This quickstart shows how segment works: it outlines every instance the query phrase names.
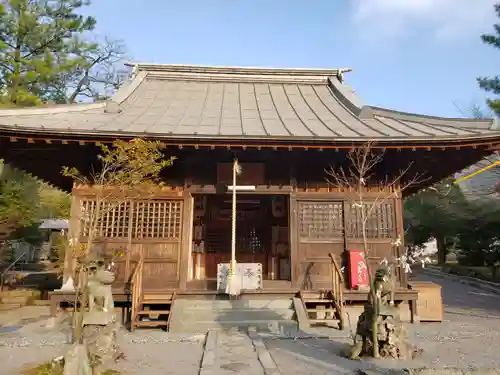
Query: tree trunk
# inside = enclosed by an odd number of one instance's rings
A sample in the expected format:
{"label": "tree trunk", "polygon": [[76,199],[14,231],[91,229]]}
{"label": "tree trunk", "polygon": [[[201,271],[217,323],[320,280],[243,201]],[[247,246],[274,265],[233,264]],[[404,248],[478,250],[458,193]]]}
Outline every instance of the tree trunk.
{"label": "tree trunk", "polygon": [[436,240],[438,257],[438,265],[443,266],[446,264],[446,259],[447,251],[444,236],[440,235],[435,235]]}

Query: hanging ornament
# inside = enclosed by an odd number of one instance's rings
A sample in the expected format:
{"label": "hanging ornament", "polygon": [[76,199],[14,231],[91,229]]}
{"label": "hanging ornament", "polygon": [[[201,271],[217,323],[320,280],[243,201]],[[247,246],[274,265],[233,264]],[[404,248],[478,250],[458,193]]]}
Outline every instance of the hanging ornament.
{"label": "hanging ornament", "polygon": [[283,217],[285,214],[286,205],[285,200],[283,196],[274,196],[272,200],[272,213],[274,217],[279,218]]}

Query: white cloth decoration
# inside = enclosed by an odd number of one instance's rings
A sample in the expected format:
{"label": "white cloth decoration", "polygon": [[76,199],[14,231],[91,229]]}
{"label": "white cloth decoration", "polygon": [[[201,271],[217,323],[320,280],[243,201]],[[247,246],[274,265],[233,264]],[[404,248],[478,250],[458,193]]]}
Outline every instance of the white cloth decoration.
{"label": "white cloth decoration", "polygon": [[74,292],[75,290],[74,282],[71,276],[70,276],[62,286],[59,290],[59,291],[68,292]]}

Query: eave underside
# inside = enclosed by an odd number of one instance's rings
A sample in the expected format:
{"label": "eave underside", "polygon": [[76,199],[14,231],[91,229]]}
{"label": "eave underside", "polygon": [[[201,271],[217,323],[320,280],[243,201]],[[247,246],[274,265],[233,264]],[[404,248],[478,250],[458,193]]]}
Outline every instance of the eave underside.
{"label": "eave underside", "polygon": [[[308,180],[315,183],[325,183],[326,176],[325,172],[331,165],[347,167],[347,152],[355,145],[333,144],[314,147],[303,144],[294,148],[289,145],[235,145],[219,144],[212,142],[212,144],[184,144],[170,143],[165,154],[178,156],[175,166],[166,170],[164,178],[173,184],[184,186],[186,177],[194,171],[211,171],[213,176],[200,177],[200,183],[209,184],[216,171],[215,165],[219,162],[229,162],[236,156],[243,162],[260,162],[265,163],[269,182],[278,180],[283,185],[292,184],[287,171],[299,176],[297,184]],[[384,180],[399,175],[399,171],[409,168],[406,177],[411,178],[419,174],[419,183],[410,187],[406,194],[411,194],[475,163],[493,152],[491,143],[475,144],[456,142],[432,145],[426,144],[374,144],[378,152],[384,152],[384,159],[377,169],[377,179]],[[93,167],[97,167],[97,156],[100,150],[95,140],[64,140],[50,141],[33,138],[24,139],[20,138],[0,138],[0,158],[4,158],[7,162],[40,178],[66,191],[71,191],[72,181],[61,176],[62,166],[76,167],[83,172],[89,172]]]}

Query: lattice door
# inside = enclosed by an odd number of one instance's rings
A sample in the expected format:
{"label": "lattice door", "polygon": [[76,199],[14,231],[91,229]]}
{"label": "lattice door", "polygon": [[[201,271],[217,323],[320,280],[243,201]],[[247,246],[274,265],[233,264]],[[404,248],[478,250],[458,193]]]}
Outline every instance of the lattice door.
{"label": "lattice door", "polygon": [[299,201],[297,205],[298,253],[298,273],[296,283],[302,289],[318,290],[319,289],[331,289],[331,262],[328,254],[331,253],[335,254],[339,263],[341,263],[341,255],[344,250],[344,232],[343,203],[332,201]]}

